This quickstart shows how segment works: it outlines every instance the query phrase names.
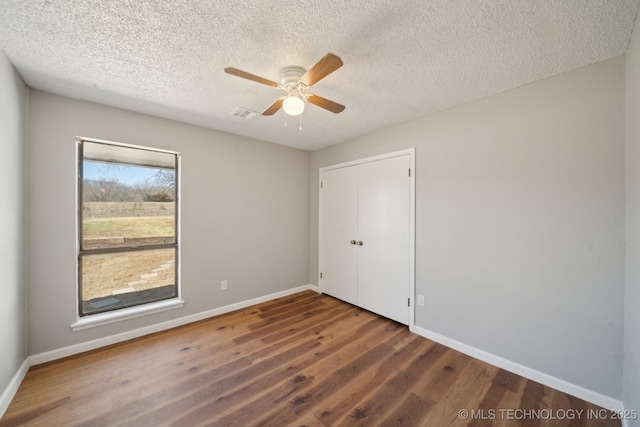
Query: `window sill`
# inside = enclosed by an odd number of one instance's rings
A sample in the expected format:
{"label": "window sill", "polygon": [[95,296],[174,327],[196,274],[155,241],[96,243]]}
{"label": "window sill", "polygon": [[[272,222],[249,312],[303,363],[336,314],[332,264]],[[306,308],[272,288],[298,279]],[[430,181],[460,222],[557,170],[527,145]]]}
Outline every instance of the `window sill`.
{"label": "window sill", "polygon": [[180,308],[184,305],[183,299],[171,299],[129,308],[103,313],[88,316],[81,318],[77,321],[71,324],[72,331],[78,331],[108,324],[127,320],[164,311]]}

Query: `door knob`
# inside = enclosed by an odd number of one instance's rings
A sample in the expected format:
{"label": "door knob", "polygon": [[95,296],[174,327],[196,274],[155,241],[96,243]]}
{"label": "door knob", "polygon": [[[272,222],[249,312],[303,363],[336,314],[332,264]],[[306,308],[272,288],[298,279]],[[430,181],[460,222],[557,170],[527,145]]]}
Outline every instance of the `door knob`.
{"label": "door knob", "polygon": [[357,242],[355,240],[351,240],[350,243],[350,244],[355,245]]}
{"label": "door knob", "polygon": [[362,241],[358,241],[356,244],[359,246],[363,246],[363,242]]}

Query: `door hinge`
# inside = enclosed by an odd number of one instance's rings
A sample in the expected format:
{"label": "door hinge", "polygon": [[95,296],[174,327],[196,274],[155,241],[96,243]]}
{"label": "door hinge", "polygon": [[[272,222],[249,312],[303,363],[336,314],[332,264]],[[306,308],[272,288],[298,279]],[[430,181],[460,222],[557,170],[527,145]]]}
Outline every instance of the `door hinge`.
{"label": "door hinge", "polygon": [[410,298],[408,298],[408,307],[410,307]]}
{"label": "door hinge", "polygon": [[409,168],[408,171],[408,176],[411,177],[411,168]]}
{"label": "door hinge", "polygon": [[321,180],[320,184],[320,188],[323,188],[323,183]]}
{"label": "door hinge", "polygon": [[323,274],[321,271],[320,276],[321,280],[323,278]]}

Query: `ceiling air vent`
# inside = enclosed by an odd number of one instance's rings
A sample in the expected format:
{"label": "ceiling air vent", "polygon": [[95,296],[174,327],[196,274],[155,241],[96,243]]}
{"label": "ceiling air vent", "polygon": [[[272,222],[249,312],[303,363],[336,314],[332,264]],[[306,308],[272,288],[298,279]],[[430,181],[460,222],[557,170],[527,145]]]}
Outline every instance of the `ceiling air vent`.
{"label": "ceiling air vent", "polygon": [[244,118],[245,119],[250,120],[254,118],[259,115],[260,115],[260,113],[246,109],[241,107],[237,107],[236,109],[231,112],[232,115],[240,118]]}

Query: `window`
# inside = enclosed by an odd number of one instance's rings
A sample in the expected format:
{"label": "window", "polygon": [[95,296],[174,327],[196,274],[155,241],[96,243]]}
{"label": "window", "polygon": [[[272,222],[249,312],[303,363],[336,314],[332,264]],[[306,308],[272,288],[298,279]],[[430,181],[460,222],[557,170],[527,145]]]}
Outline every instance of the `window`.
{"label": "window", "polygon": [[78,286],[79,316],[85,316],[170,299],[178,297],[178,261],[179,257],[178,236],[178,153],[116,143],[78,138]]}

